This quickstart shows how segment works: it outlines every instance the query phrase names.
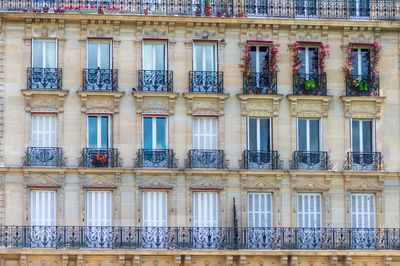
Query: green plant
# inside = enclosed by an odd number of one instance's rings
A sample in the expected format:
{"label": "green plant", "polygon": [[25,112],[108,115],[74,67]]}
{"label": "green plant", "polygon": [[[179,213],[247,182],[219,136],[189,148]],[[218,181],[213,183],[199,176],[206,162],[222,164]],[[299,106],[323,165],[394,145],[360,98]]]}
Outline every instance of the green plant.
{"label": "green plant", "polygon": [[359,82],[359,91],[368,91],[368,82],[366,81],[363,81]]}
{"label": "green plant", "polygon": [[205,6],[209,7],[210,5],[211,7],[212,0],[205,0],[204,4],[205,2]]}
{"label": "green plant", "polygon": [[303,83],[305,91],[306,90],[314,90],[316,87],[316,83],[312,80],[308,80]]}

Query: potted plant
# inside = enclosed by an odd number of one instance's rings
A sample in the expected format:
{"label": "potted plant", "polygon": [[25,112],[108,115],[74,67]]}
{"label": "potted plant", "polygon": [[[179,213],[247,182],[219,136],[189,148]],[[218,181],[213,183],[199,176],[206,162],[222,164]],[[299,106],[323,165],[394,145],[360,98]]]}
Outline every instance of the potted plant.
{"label": "potted plant", "polygon": [[359,83],[358,90],[362,92],[364,92],[368,91],[368,85],[367,81],[363,80],[360,82]]}
{"label": "potted plant", "polygon": [[98,154],[97,156],[96,154],[92,161],[93,166],[98,167],[103,167],[107,166],[108,162],[108,160],[103,156]]}
{"label": "potted plant", "polygon": [[105,9],[104,5],[100,4],[102,5],[99,5],[98,10],[97,8],[98,14],[104,14],[104,9]]}
{"label": "potted plant", "polygon": [[44,13],[48,13],[50,8],[48,5],[47,5],[43,7],[43,11]]}
{"label": "potted plant", "polygon": [[311,94],[311,93],[315,88],[316,90],[316,86],[315,81],[311,80],[306,80],[303,84],[304,89],[306,92],[306,94]]}
{"label": "potted plant", "polygon": [[211,0],[205,0],[205,4],[204,11],[206,16],[211,16],[212,14]]}
{"label": "potted plant", "polygon": [[25,8],[23,10],[24,13],[28,12],[28,10],[29,9]]}
{"label": "potted plant", "polygon": [[199,17],[201,16],[201,11],[200,7],[197,7],[195,13],[196,16]]}
{"label": "potted plant", "polygon": [[146,15],[146,17],[149,13],[149,11],[146,7],[144,10],[144,15]]}

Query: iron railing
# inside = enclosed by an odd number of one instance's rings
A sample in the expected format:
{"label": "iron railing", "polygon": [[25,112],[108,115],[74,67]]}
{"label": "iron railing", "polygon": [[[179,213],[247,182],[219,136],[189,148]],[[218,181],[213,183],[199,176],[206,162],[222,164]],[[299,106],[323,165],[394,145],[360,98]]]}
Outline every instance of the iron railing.
{"label": "iron railing", "polygon": [[328,153],[325,151],[295,151],[293,154],[292,160],[290,162],[290,168],[294,170],[328,170],[332,167],[331,166]]}
{"label": "iron railing", "polygon": [[62,68],[33,68],[29,67],[27,70],[27,90],[62,90]]}
{"label": "iron railing", "polygon": [[189,92],[194,93],[207,93],[214,94],[223,93],[224,80],[223,79],[223,72],[217,71],[189,71]]}
{"label": "iron railing", "polygon": [[115,69],[103,69],[97,68],[99,69],[83,69],[83,90],[90,91],[118,91],[118,71]]}
{"label": "iron railing", "polygon": [[33,167],[60,167],[65,166],[64,155],[62,148],[56,147],[29,147],[26,149],[26,153],[24,162],[24,166]]}
{"label": "iron railing", "polygon": [[[49,12],[67,13],[71,12],[80,13],[98,13],[97,8],[99,4],[105,5],[105,13],[115,14],[138,15],[177,16],[206,16],[229,17],[242,17],[287,18],[312,19],[359,20],[373,20],[396,21],[400,21],[400,3],[396,0],[373,0],[367,1],[345,0],[321,0],[317,1],[297,0],[248,0],[244,1],[236,0],[216,0],[210,1],[209,8],[205,8],[204,1],[198,0],[172,0],[168,1],[164,0],[147,0],[141,1],[115,0],[107,1],[79,0],[76,1],[66,0],[0,0],[0,11]],[[94,7],[94,8],[79,9],[83,6]],[[49,10],[44,11],[44,6],[49,6]],[[107,10],[110,6],[112,10]]]}
{"label": "iron railing", "polygon": [[293,94],[296,95],[327,95],[327,83],[326,74],[293,74]]}
{"label": "iron railing", "polygon": [[254,73],[250,73],[250,76],[243,72],[243,93],[246,94],[277,94],[277,74],[275,73],[267,74],[263,72],[256,72]]}
{"label": "iron railing", "polygon": [[281,168],[281,166],[278,152],[276,151],[270,151],[250,150],[244,150],[243,153],[241,163],[241,167],[242,169],[261,170],[276,170]]}
{"label": "iron railing", "polygon": [[138,70],[138,91],[153,92],[173,92],[173,71],[165,70]]}
{"label": "iron railing", "polygon": [[171,149],[139,149],[137,155],[136,162],[135,164],[136,168],[176,168],[176,161],[174,151]]}
{"label": "iron railing", "polygon": [[111,168],[120,167],[121,163],[118,150],[117,148],[83,148],[81,157],[80,162],[80,166],[90,168]]}
{"label": "iron railing", "polygon": [[217,150],[195,149],[191,149],[193,150],[189,150],[187,159],[186,160],[186,167],[189,168],[203,168],[222,169],[227,168],[228,161],[225,157],[225,154],[223,150]]}
{"label": "iron railing", "polygon": [[354,75],[346,76],[346,96],[378,96],[380,95],[379,84],[379,75],[368,74],[366,75]]}
{"label": "iron railing", "polygon": [[25,248],[52,249],[166,249],[174,250],[203,249],[233,250],[240,249],[267,250],[400,250],[400,228],[298,228],[268,227],[250,228],[228,227],[154,227],[88,226],[11,226],[1,225],[0,230],[0,247],[4,249],[21,249]]}
{"label": "iron railing", "polygon": [[345,165],[345,170],[368,171],[377,171],[384,170],[384,166],[383,157],[381,153],[379,152],[348,152],[346,156]]}

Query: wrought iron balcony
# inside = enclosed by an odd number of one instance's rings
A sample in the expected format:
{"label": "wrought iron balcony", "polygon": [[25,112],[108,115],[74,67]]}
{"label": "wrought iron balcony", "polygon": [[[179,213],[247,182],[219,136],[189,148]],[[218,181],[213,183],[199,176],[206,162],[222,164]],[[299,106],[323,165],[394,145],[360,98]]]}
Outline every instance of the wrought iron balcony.
{"label": "wrought iron balcony", "polygon": [[247,249],[260,250],[396,250],[400,250],[399,238],[400,228],[298,228],[270,227],[249,228],[227,227],[138,227],[104,226],[11,226],[1,225],[0,248],[7,249],[42,248],[51,249],[163,249],[175,250],[198,249],[208,250],[212,249],[223,250]]}
{"label": "wrought iron balcony", "polygon": [[121,165],[118,149],[116,148],[83,148],[83,149],[80,161],[80,166],[90,168],[111,168],[120,167]]}
{"label": "wrought iron balcony", "polygon": [[225,154],[223,150],[217,150],[195,149],[191,149],[193,150],[189,150],[187,159],[186,160],[186,167],[189,168],[203,168],[222,169],[227,168],[227,164],[228,162],[226,158],[225,159]]}
{"label": "wrought iron balcony", "polygon": [[136,168],[176,168],[176,162],[175,155],[172,149],[139,149],[137,155],[136,162],[135,164]]}
{"label": "wrought iron balcony", "polygon": [[296,170],[329,170],[331,166],[328,153],[324,151],[295,151],[293,155],[291,162],[290,160],[291,169]]}
{"label": "wrought iron balcony", "polygon": [[246,75],[246,73],[243,73],[243,93],[246,94],[277,94],[277,74],[275,73],[269,74],[269,75],[263,72],[257,72],[253,73],[250,73],[250,75]]}
{"label": "wrought iron balcony", "polygon": [[201,93],[216,94],[223,93],[223,87],[224,83],[223,78],[223,72],[215,71],[189,71],[189,92],[194,93]]}
{"label": "wrought iron balcony", "polygon": [[64,155],[62,148],[56,147],[29,147],[26,149],[26,153],[24,162],[24,166],[31,167],[60,167],[65,166],[64,158],[63,153]]}
{"label": "wrought iron balcony", "polygon": [[327,85],[326,74],[293,74],[293,94],[296,95],[323,95],[323,96],[327,95]]}
{"label": "wrought iron balcony", "polygon": [[245,169],[258,170],[272,170],[281,169],[280,164],[279,155],[277,151],[271,151],[249,150],[245,150],[242,155],[241,168]]}
{"label": "wrought iron balcony", "polygon": [[366,171],[377,171],[384,170],[383,156],[382,156],[380,152],[370,152],[366,153],[362,152],[363,153],[357,152],[348,152],[346,157],[345,164],[345,169],[347,170]]}
{"label": "wrought iron balcony", "polygon": [[115,69],[103,69],[97,68],[99,69],[83,69],[83,90],[90,91],[118,91],[118,71]]}
{"label": "wrought iron balcony", "polygon": [[173,71],[165,70],[138,70],[138,91],[151,92],[173,92]]}
{"label": "wrought iron balcony", "polygon": [[378,96],[380,95],[379,86],[379,75],[368,74],[364,75],[346,76],[346,96]]}
{"label": "wrought iron balcony", "polygon": [[27,90],[62,90],[62,68],[33,68],[29,67],[27,70]]}

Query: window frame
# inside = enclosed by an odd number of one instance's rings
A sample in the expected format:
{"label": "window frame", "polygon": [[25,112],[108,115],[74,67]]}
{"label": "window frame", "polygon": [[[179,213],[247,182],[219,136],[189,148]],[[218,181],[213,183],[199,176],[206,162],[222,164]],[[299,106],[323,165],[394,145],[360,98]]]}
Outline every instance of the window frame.
{"label": "window frame", "polygon": [[[318,192],[299,192],[301,193],[297,193],[297,227],[300,228],[322,228],[323,226],[324,217],[323,202],[323,194]],[[313,226],[305,226],[305,222],[304,217],[307,216],[309,217],[314,216],[314,217],[318,215],[317,209],[316,198],[317,195],[319,198],[319,211],[320,221],[319,219],[320,226],[318,226],[318,222],[316,218],[314,218],[313,222]],[[307,195],[309,199],[308,200],[308,214],[304,209],[305,205],[304,204],[304,196]],[[310,196],[314,196],[314,211],[312,214],[310,210],[311,205],[310,204]],[[303,196],[302,207],[302,211],[300,211],[300,202],[299,198]],[[303,223],[302,223],[304,226],[300,227],[300,216],[302,220],[303,218]],[[309,224],[311,224],[311,221],[309,221]]]}
{"label": "window frame", "polygon": [[157,128],[156,126],[157,118],[165,118],[165,149],[168,149],[169,145],[169,121],[168,116],[156,115],[143,115],[142,118],[142,147],[144,150],[145,140],[145,136],[148,134],[145,134],[144,122],[144,118],[152,118],[152,150],[156,150],[159,149],[154,147],[158,146],[153,144],[157,144],[157,136],[156,138],[157,132]]}
{"label": "window frame", "polygon": [[[142,44],[142,70],[144,70],[155,71],[156,69],[155,64],[156,66],[156,53],[155,44],[160,44],[162,43],[164,47],[164,67],[163,71],[169,70],[168,69],[168,40],[159,40],[155,39],[153,40],[147,39],[143,39]],[[145,45],[149,45],[151,44],[152,46],[152,56],[153,60],[152,65],[153,66],[152,69],[146,69],[144,68],[145,62]]]}
{"label": "window frame", "polygon": [[360,148],[359,146],[360,152],[361,153],[363,153],[364,148],[363,143],[363,136],[364,132],[362,128],[362,122],[365,121],[370,121],[371,123],[371,136],[372,152],[376,152],[376,120],[374,119],[356,119],[350,118],[350,149],[353,153],[353,121],[358,121],[359,123],[359,134],[360,138],[359,143],[360,141]]}
{"label": "window frame", "polygon": [[[306,77],[313,74],[319,74],[321,70],[317,69],[313,69],[312,61],[310,64],[310,49],[316,49],[317,51],[317,61],[319,56],[320,47],[315,45],[301,45],[300,47],[302,51],[304,48],[304,63],[303,61],[300,65],[300,74],[302,74],[306,75]],[[304,69],[304,73],[301,73],[301,69]],[[310,69],[314,71],[314,73],[311,71],[310,73]],[[302,65],[304,66],[302,67],[301,67]],[[309,0],[304,0],[307,1]],[[301,56],[301,51],[300,54]]]}
{"label": "window frame", "polygon": [[[358,76],[362,76],[363,71],[362,66],[363,66],[362,59],[363,61],[362,54],[362,50],[368,50],[368,54],[369,53],[371,52],[371,48],[366,46],[361,46],[357,45],[357,46],[352,47],[351,52],[352,53],[355,51],[357,51],[356,58],[357,56],[357,70],[358,70],[356,74]],[[371,59],[369,56],[368,61],[367,68],[369,68],[365,71],[369,74],[369,70],[371,63]],[[358,0],[353,0],[356,1],[360,1]]]}
{"label": "window frame", "polygon": [[87,38],[86,43],[86,65],[87,69],[91,69],[89,67],[89,43],[92,42],[97,42],[97,69],[104,69],[100,67],[101,57],[102,59],[101,54],[100,43],[104,43],[108,42],[109,44],[109,63],[110,67],[109,70],[112,70],[113,68],[113,39],[111,38]]}
{"label": "window frame", "polygon": [[[89,189],[91,190],[86,190],[86,211],[85,209],[86,214],[85,217],[87,226],[94,226],[92,227],[101,226],[112,226],[113,224],[113,197],[113,191],[111,190],[93,190]],[[109,209],[110,220],[100,221],[101,225],[99,225],[99,220],[97,219],[89,219],[90,212],[89,211],[89,194],[92,193],[96,193],[95,192],[100,193],[98,192],[105,193],[109,193],[110,197],[109,198],[110,202]],[[105,207],[103,205],[103,213],[107,213],[104,211]],[[92,223],[96,223],[95,225]],[[94,208],[97,209],[98,211],[98,208]],[[92,221],[95,220],[95,222]]]}
{"label": "window frame", "polygon": [[[51,189],[53,190],[47,189],[31,189],[30,192],[30,225],[33,226],[56,226],[57,224],[57,190]],[[52,205],[54,216],[54,217],[45,222],[47,224],[37,224],[37,222],[34,225],[34,221],[38,220],[39,216],[34,219],[34,210],[41,212],[42,213],[37,216],[43,215],[43,212],[45,212],[45,208],[49,207],[49,205]],[[48,199],[51,197],[46,197],[47,202],[46,202],[43,207],[43,203],[44,199],[42,198],[38,205],[41,207],[39,209],[37,205],[35,209],[33,206],[34,202],[34,194],[38,194],[40,193],[45,194],[50,193],[51,191],[52,196],[50,200]],[[46,210],[47,214],[49,214],[49,210]],[[36,203],[38,203],[37,200]],[[40,200],[39,198],[38,201]],[[39,219],[42,220],[44,219]]]}
{"label": "window frame", "polygon": [[[193,212],[193,227],[207,228],[212,227],[218,227],[219,223],[219,214],[220,196],[218,192],[216,191],[193,191],[192,196],[193,200],[192,204]],[[209,219],[205,221],[204,219],[196,221],[196,217],[197,217],[201,216],[197,209],[197,205],[199,205],[200,201],[196,203],[197,198],[199,197],[194,195],[201,195],[199,194],[208,195],[215,195],[215,200],[214,198],[216,206],[214,206],[215,210],[215,217],[214,221],[211,221],[211,219]],[[211,202],[211,198],[207,198],[210,199],[210,206],[212,205]],[[209,223],[214,223],[214,224],[210,226]],[[209,225],[204,225],[204,223],[206,223]],[[205,200],[204,197],[203,200]],[[208,212],[211,213],[211,211]]]}
{"label": "window frame", "polygon": [[[377,214],[376,197],[375,193],[350,193],[350,220],[351,228],[363,228],[365,229],[370,228],[375,229],[377,220]],[[358,200],[364,196],[372,197],[374,205],[373,204],[374,209],[374,213],[366,212],[365,210],[363,211],[358,210],[358,211],[353,210],[353,196],[358,197],[360,198]],[[364,221],[364,220],[365,219],[361,218],[362,219],[361,223],[363,224],[362,227],[358,227],[358,225],[357,225],[359,222],[357,217],[360,215],[365,218],[366,213],[368,217],[368,221]],[[357,220],[355,225],[353,225],[353,215],[355,215]],[[371,222],[372,222],[374,226],[370,227],[372,226],[365,227],[366,222],[367,223],[371,224]],[[370,215],[372,215],[373,213],[373,221],[370,220]],[[363,204],[361,202],[361,208],[363,208]],[[368,208],[371,207],[369,206],[371,205],[367,204]],[[355,206],[357,203],[356,201]]]}
{"label": "window frame", "polygon": [[46,54],[47,49],[47,45],[43,45],[54,41],[55,43],[55,68],[58,68],[58,40],[57,38],[53,39],[46,39],[36,38],[32,38],[31,41],[31,67],[34,68],[34,45],[35,41],[39,41],[42,42],[42,59],[41,68],[47,69],[46,65],[47,53]]}
{"label": "window frame", "polygon": [[297,150],[300,151],[299,148],[300,141],[299,136],[299,120],[307,120],[306,133],[306,142],[307,150],[303,152],[317,152],[315,151],[311,151],[310,148],[310,128],[309,121],[312,120],[318,120],[319,122],[319,128],[318,132],[319,136],[318,145],[319,143],[319,148],[318,152],[321,151],[323,151],[323,145],[322,138],[323,140],[322,129],[322,118],[314,119],[316,118],[302,118],[298,117],[296,121],[297,125],[297,133],[296,131],[297,137]]}
{"label": "window frame", "polygon": [[[207,150],[217,150],[219,146],[219,117],[217,116],[194,116],[192,120],[192,149]],[[215,124],[216,128],[215,133],[211,135],[210,133],[208,137],[211,139],[215,135],[216,140],[216,144],[215,148],[197,148],[201,145],[199,145],[200,141],[196,142],[198,143],[197,147],[195,147],[195,134],[196,136],[195,129],[195,121],[199,119],[207,119],[211,120],[211,119],[216,121]],[[202,136],[198,136],[201,134],[196,134],[198,135],[197,138],[199,138]],[[205,137],[205,135],[203,132],[203,137]]]}
{"label": "window frame", "polygon": [[[257,192],[249,191],[247,194],[247,227],[256,228],[261,228],[266,227],[270,228],[274,226],[274,200],[273,193],[271,192]],[[265,225],[255,226],[250,226],[250,220],[251,222],[250,215],[250,195],[257,195],[262,196],[260,195],[265,195],[265,210],[260,210],[257,212],[261,218],[261,215],[265,215],[265,219],[266,223]],[[269,207],[270,211],[268,211],[268,196],[270,199],[270,205]],[[253,208],[253,217],[256,212],[257,211],[254,211],[255,207],[254,205]],[[268,223],[268,215],[270,215],[270,220]],[[261,204],[261,199],[260,201],[260,206]],[[253,202],[254,204],[254,200],[253,198]],[[258,207],[261,208],[261,206]],[[255,218],[252,219],[255,220]],[[259,220],[261,219],[260,217]]]}
{"label": "window frame", "polygon": [[272,117],[252,117],[248,116],[247,119],[247,149],[250,150],[250,119],[257,119],[257,151],[261,151],[260,146],[260,139],[261,141],[260,132],[260,120],[263,119],[269,120],[268,123],[268,133],[269,141],[268,139],[269,146],[267,151],[271,151],[272,149]]}
{"label": "window frame", "polygon": [[[107,147],[105,148],[112,148],[112,115],[108,114],[87,114],[86,118],[87,122],[87,128],[86,132],[87,136],[86,135],[87,143],[87,147],[89,148],[100,149],[104,149],[101,145],[101,124],[102,126],[101,119],[102,117],[106,117],[108,118],[107,125],[108,128],[107,133],[108,138],[107,141]],[[97,136],[97,147],[90,147],[89,142],[89,117],[97,117],[97,130],[96,128]]]}
{"label": "window frame", "polygon": [[[143,191],[142,192],[142,205],[143,209],[142,214],[142,226],[145,227],[168,227],[169,221],[168,222],[169,214],[168,216],[169,195],[168,191],[164,190],[145,190]],[[148,194],[153,195],[149,198],[153,200],[155,195],[152,194],[158,194],[162,195],[162,199],[160,199],[166,201],[164,202],[163,202],[161,207],[165,208],[165,217],[164,221],[159,221],[155,222],[155,220],[151,221],[152,225],[146,225],[146,221],[149,219],[145,219],[146,212],[151,209],[146,205],[146,195]],[[154,217],[154,212],[160,212],[159,208],[153,206],[158,204],[153,202],[152,201],[153,209],[153,215]],[[162,214],[158,213],[158,216],[162,216]]]}
{"label": "window frame", "polygon": [[[55,113],[31,113],[31,117],[30,136],[30,141],[31,147],[46,148],[51,148],[58,147],[58,115]],[[55,127],[54,132],[47,132],[47,134],[53,134],[55,135],[54,137],[54,141],[55,145],[51,146],[41,145],[43,146],[35,145],[34,144],[34,135],[33,137],[34,132],[33,127],[34,127],[34,123],[37,122],[35,117],[38,117],[40,116],[44,117],[45,116],[51,117],[54,117],[54,125]],[[43,129],[40,133],[38,130],[36,130],[36,134],[45,134]],[[39,122],[38,125],[40,125],[41,124]],[[44,138],[44,136],[41,137]]]}
{"label": "window frame", "polygon": [[[264,71],[263,70],[261,66],[260,61],[263,59],[260,59],[260,51],[259,51],[261,47],[266,48],[267,48],[267,55],[269,55],[270,54],[271,46],[270,44],[265,44],[249,43],[250,48],[250,52],[252,52],[251,50],[253,47],[256,48],[255,54],[256,54],[255,62],[256,68],[256,69],[255,73],[259,73]],[[253,0],[256,2],[259,0]],[[268,2],[270,0],[264,0]],[[250,64],[250,68],[251,70],[251,66]]]}
{"label": "window frame", "polygon": [[[193,53],[192,54],[193,59],[192,62],[192,67],[193,71],[213,71],[217,72],[218,70],[218,42],[216,41],[203,41],[197,40],[199,41],[193,41],[192,46]],[[205,47],[207,46],[213,46],[214,50],[214,70],[204,70],[206,67],[206,51]],[[195,46],[196,46],[201,44],[202,48],[202,68],[201,70],[197,69],[196,64],[196,51]]]}

